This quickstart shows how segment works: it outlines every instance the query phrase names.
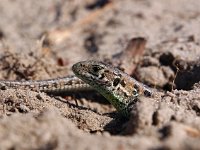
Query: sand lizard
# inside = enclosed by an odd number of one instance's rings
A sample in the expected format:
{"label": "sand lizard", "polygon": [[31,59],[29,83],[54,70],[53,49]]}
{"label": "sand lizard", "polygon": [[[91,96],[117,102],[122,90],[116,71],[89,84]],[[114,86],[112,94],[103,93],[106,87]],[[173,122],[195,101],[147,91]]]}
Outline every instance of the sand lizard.
{"label": "sand lizard", "polygon": [[16,81],[0,80],[0,87],[5,89],[9,88],[16,89],[28,89],[50,93],[61,92],[81,91],[95,89],[101,94],[124,116],[128,116],[132,105],[136,101],[137,97],[142,95],[149,97],[154,93],[150,89],[127,74],[112,66],[101,62],[95,61],[83,61],[77,63],[72,66],[73,73],[77,76],[66,76],[66,77],[47,80],[29,81]]}
{"label": "sand lizard", "polygon": [[128,116],[132,106],[139,95],[140,96],[144,96],[149,97],[153,95],[153,93],[148,87],[141,83],[137,81],[136,80],[120,70],[110,65],[95,61],[83,61],[73,65],[72,69],[76,76],[83,80],[86,84],[87,83],[96,90],[104,96],[121,114],[125,116]]}

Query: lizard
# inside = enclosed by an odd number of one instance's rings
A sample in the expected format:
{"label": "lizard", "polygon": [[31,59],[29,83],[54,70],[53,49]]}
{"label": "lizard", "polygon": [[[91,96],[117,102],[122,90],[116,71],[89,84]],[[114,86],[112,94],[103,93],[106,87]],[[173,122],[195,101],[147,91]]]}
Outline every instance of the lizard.
{"label": "lizard", "polygon": [[92,87],[107,99],[123,116],[128,117],[130,113],[130,111],[138,96],[152,97],[153,93],[153,89],[152,91],[150,88],[136,80],[127,74],[117,68],[116,68],[111,65],[96,61],[91,60],[89,61],[85,61],[79,62],[73,65],[72,68],[73,71],[76,76],[81,79]]}
{"label": "lizard", "polygon": [[84,91],[92,90],[93,89],[97,91],[107,99],[123,116],[128,117],[133,104],[134,104],[138,96],[143,96],[150,97],[153,95],[153,91],[145,85],[139,82],[127,74],[117,68],[99,61],[90,60],[86,61],[82,61],[77,63],[72,66],[72,70],[76,76],[67,76],[60,78],[50,79],[46,80],[20,81],[0,80],[0,89],[7,89],[9,88],[14,89],[20,89],[27,90],[27,89],[49,93],[71,92]]}

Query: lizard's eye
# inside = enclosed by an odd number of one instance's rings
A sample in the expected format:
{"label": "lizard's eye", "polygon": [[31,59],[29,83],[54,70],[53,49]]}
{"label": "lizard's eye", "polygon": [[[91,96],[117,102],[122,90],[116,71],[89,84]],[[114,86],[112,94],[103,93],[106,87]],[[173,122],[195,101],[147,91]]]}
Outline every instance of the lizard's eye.
{"label": "lizard's eye", "polygon": [[102,67],[95,65],[93,67],[92,65],[92,70],[94,73],[98,73],[102,68]]}

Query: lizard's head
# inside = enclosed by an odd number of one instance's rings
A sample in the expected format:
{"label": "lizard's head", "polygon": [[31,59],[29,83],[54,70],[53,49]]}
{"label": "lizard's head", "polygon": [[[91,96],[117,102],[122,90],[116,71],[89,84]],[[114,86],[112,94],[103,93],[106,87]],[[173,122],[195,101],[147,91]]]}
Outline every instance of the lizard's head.
{"label": "lizard's head", "polygon": [[85,61],[79,62],[73,65],[72,68],[72,69],[76,76],[83,80],[85,82],[89,84],[93,87],[101,88],[102,86],[106,88],[109,87],[110,87],[114,77],[114,71],[112,67],[110,66],[101,62],[94,61],[90,60],[91,61]]}
{"label": "lizard's head", "polygon": [[102,62],[95,61],[89,60],[91,61],[85,61],[79,62],[73,65],[72,69],[76,76],[83,80],[83,81],[87,83],[109,100],[110,103],[113,104],[116,109],[126,115],[128,114],[127,110],[137,97],[137,96],[145,93],[146,91],[146,94],[151,94],[149,90],[146,88],[142,86],[144,85],[140,83],[135,80],[125,73],[114,67],[110,65],[106,64]]}

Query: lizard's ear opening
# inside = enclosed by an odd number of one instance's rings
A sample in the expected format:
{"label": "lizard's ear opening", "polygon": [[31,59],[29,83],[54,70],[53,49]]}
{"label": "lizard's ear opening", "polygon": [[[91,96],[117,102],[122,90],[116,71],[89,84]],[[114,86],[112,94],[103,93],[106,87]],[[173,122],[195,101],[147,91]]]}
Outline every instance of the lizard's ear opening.
{"label": "lizard's ear opening", "polygon": [[144,95],[148,97],[151,97],[152,94],[151,91],[147,90],[144,90]]}

